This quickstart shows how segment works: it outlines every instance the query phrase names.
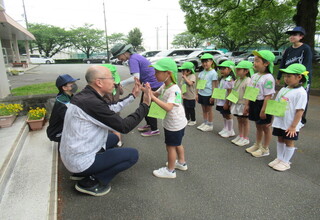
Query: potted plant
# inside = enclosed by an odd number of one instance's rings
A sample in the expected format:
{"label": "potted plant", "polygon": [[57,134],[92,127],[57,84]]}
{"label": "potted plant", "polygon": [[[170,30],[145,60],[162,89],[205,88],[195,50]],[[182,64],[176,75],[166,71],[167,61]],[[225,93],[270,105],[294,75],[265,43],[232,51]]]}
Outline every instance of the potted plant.
{"label": "potted plant", "polygon": [[29,112],[28,110],[28,114],[27,123],[28,123],[31,130],[38,130],[42,129],[42,128],[44,124],[44,118],[46,114],[46,109],[44,108],[37,107],[35,108],[30,108]]}
{"label": "potted plant", "polygon": [[15,119],[19,112],[23,110],[23,106],[20,104],[8,104],[0,103],[0,126],[1,128],[6,127],[10,127],[13,123]]}

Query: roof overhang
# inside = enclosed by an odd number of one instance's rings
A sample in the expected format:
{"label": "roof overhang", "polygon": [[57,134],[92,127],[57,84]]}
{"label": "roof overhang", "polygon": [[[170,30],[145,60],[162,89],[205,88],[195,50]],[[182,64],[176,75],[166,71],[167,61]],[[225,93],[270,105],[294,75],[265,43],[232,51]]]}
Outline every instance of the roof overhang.
{"label": "roof overhang", "polygon": [[0,38],[3,39],[9,40],[12,39],[12,35],[14,34],[15,35],[17,40],[35,40],[35,39],[34,35],[14,20],[8,15],[3,11],[0,10]]}

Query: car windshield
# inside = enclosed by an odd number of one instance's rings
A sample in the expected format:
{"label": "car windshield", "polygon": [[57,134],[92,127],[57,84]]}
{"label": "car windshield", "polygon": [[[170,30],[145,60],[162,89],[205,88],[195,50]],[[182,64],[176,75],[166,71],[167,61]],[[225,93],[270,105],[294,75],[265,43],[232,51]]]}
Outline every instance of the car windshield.
{"label": "car windshield", "polygon": [[195,57],[199,55],[202,51],[195,51],[191,53],[186,57]]}
{"label": "car windshield", "polygon": [[253,54],[251,53],[245,53],[238,56],[239,57],[247,57]]}
{"label": "car windshield", "polygon": [[172,51],[173,50],[164,50],[166,51],[162,51],[155,55],[155,57],[165,57],[169,55]]}

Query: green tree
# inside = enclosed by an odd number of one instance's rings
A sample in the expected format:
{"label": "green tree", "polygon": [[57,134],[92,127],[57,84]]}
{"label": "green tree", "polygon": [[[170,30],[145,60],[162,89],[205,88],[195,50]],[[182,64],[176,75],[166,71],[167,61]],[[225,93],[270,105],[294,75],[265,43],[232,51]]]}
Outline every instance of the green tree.
{"label": "green tree", "polygon": [[[179,0],[180,4],[183,11],[186,12],[186,23],[189,31],[193,33],[200,33],[204,35],[215,36],[219,38],[222,35],[236,47],[243,43],[241,39],[246,38],[249,43],[255,43],[252,41],[263,41],[273,47],[277,47],[283,43],[281,39],[279,42],[272,42],[281,34],[285,27],[289,28],[291,22],[285,17],[294,18],[296,25],[305,26],[309,36],[304,41],[312,46],[314,43],[314,34],[316,19],[318,12],[318,4],[319,0],[236,0]],[[274,27],[270,30],[276,32],[275,37],[262,31],[270,26],[270,24]],[[297,14],[295,17],[292,11],[297,4]],[[274,29],[280,23],[281,27]],[[281,11],[277,10],[281,6]],[[228,26],[220,25],[223,24]]]}
{"label": "green tree", "polygon": [[142,35],[142,34],[139,28],[135,28],[129,32],[128,37],[128,42],[126,43],[132,44],[133,48],[136,50],[142,47],[141,45],[143,40]]}
{"label": "green tree", "polygon": [[95,29],[92,24],[86,24],[82,27],[74,28],[71,31],[72,38],[71,36],[70,41],[74,47],[86,54],[87,58],[89,58],[92,53],[107,49],[106,48],[106,44],[104,32],[103,30]]}
{"label": "green tree", "polygon": [[293,20],[297,26],[301,26],[304,27],[307,33],[303,40],[306,43],[312,47],[310,48],[314,48],[315,42],[315,37],[317,22],[317,18],[319,10],[318,11],[319,4],[319,0],[295,0],[296,4],[296,14],[293,16]]}
{"label": "green tree", "polygon": [[36,41],[32,42],[35,44],[37,49],[38,49],[40,54],[43,54],[48,57],[51,57],[59,52],[65,48],[69,47],[70,46],[69,39],[69,32],[62,28],[51,25],[45,24],[39,24],[35,23],[35,24],[30,23],[29,25],[29,29],[28,30],[34,35],[36,39]]}
{"label": "green tree", "polygon": [[126,43],[127,41],[127,40],[126,36],[122,33],[114,33],[109,36],[108,37],[109,43],[111,46],[111,47],[116,44],[119,43]]}
{"label": "green tree", "polygon": [[185,32],[177,34],[179,35],[174,36],[174,41],[173,39],[172,45],[180,47],[181,46],[187,48],[196,48],[200,46],[204,43],[205,40],[203,36],[199,34],[193,34],[187,31]]}

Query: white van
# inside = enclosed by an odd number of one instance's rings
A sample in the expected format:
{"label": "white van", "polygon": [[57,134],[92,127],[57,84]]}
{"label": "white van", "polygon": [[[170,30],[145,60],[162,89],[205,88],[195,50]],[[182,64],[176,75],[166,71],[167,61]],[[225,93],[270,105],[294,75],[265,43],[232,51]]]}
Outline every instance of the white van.
{"label": "white van", "polygon": [[50,64],[55,63],[54,59],[39,55],[30,55],[30,62],[33,63],[41,63]]}

